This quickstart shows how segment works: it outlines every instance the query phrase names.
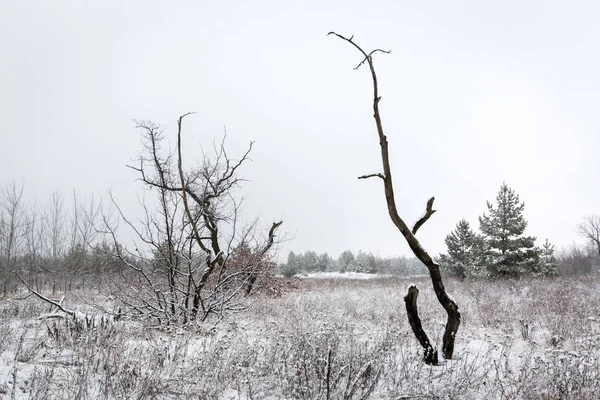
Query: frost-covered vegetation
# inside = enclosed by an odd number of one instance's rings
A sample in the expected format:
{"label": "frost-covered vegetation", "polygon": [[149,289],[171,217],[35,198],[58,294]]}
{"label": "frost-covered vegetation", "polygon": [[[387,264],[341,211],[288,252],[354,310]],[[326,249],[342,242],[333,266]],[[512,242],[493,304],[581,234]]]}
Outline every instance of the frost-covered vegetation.
{"label": "frost-covered vegetation", "polygon": [[255,296],[251,310],[214,326],[209,321],[186,328],[156,327],[154,322],[122,318],[110,323],[87,323],[82,316],[101,312],[85,304],[111,305],[111,300],[87,287],[65,293],[67,306],[78,311],[78,318],[49,316],[50,306],[31,296],[23,300],[4,298],[0,306],[0,398],[133,398],[288,399],[434,398],[445,399],[591,399],[600,397],[600,281],[596,275],[583,278],[544,278],[494,281],[448,281],[447,286],[461,307],[463,319],[454,357],[435,368],[422,363],[422,350],[415,339],[406,320],[402,297],[407,284],[416,282],[421,289],[420,309],[424,325],[434,341],[441,341],[443,311],[435,299],[427,278],[415,278],[411,282],[396,278],[361,280],[337,279],[305,279],[293,281],[293,289],[279,297]]}
{"label": "frost-covered vegetation", "polygon": [[[488,213],[479,218],[481,235],[473,233],[465,220],[447,237],[448,255],[439,257],[442,269],[463,279],[446,282],[453,297],[447,295],[436,263],[414,235],[433,213],[433,196],[427,203],[425,214],[410,230],[394,209],[390,171],[375,176],[384,179],[391,217],[417,257],[384,259],[365,252],[344,251],[337,259],[311,251],[290,255],[278,271],[288,278],[301,273],[306,279],[276,278],[273,252],[282,220],[261,231],[258,222],[243,224],[238,189],[244,181],[238,174],[252,147],[237,160],[229,158],[222,142],[197,165],[184,167],[181,154],[181,128],[184,115],[177,120],[177,152],[169,146],[160,125],[141,121],[142,148],[137,165],[130,166],[146,190],[156,195],[154,203],[142,201],[137,218],[125,214],[111,194],[109,208],[96,201],[82,202],[75,194],[70,210],[58,191],[42,209],[23,201],[23,187],[13,182],[0,187],[0,350],[0,395],[12,398],[186,398],[235,399],[500,398],[600,398],[600,314],[597,267],[600,254],[600,219],[592,215],[578,229],[590,246],[585,251],[576,247],[556,256],[548,240],[542,248],[535,245],[535,237],[525,235],[524,205],[506,184],[502,185],[495,207],[488,203]],[[418,316],[414,286],[403,300],[406,275],[417,281],[422,292]],[[438,365],[437,355],[428,359],[442,338],[443,308],[448,315],[442,348],[444,360]],[[134,240],[123,244],[120,225],[132,232]],[[387,166],[387,144],[381,154]],[[379,123],[380,144],[386,142]]]}

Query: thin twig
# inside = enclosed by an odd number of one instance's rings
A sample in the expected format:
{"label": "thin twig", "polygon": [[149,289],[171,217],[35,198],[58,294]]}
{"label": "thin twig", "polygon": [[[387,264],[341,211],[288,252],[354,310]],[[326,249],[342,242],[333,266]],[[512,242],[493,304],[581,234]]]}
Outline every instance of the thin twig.
{"label": "thin twig", "polygon": [[374,174],[363,175],[358,177],[358,179],[367,179],[373,177],[377,177],[383,179],[381,180],[385,180],[385,178],[383,174],[379,173],[372,173]]}

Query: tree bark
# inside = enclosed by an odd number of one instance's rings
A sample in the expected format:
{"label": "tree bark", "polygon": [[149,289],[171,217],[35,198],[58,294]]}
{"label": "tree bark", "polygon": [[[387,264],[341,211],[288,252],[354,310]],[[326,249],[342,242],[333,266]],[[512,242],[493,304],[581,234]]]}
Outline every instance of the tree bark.
{"label": "tree bark", "polygon": [[438,365],[438,354],[431,344],[426,334],[422,328],[422,324],[418,314],[417,303],[417,299],[419,292],[415,285],[411,285],[408,290],[408,294],[404,297],[409,323],[417,339],[423,348],[424,350],[424,363],[431,365]]}

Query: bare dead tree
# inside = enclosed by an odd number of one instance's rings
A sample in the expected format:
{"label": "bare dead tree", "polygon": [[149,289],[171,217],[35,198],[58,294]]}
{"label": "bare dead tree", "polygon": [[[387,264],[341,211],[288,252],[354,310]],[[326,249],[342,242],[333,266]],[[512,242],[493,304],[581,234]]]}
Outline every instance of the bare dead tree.
{"label": "bare dead tree", "polygon": [[5,187],[0,187],[0,273],[3,279],[3,292],[5,296],[7,295],[9,282],[13,273],[17,271],[18,265],[18,258],[21,254],[26,231],[26,223],[25,206],[23,203],[23,185],[17,185],[16,181],[12,181]]}
{"label": "bare dead tree", "polygon": [[78,209],[77,213],[80,214],[76,224],[76,227],[79,233],[78,236],[80,244],[81,243],[92,246],[95,242],[96,236],[95,226],[101,210],[101,201],[97,200],[93,195],[84,201],[79,201],[74,195],[74,206]]}
{"label": "bare dead tree", "polygon": [[62,257],[64,254],[67,240],[65,228],[67,219],[63,197],[57,189],[51,194],[50,201],[44,213],[44,219],[46,238],[45,242],[46,246],[46,256],[50,261],[50,267],[52,271],[59,272]]}
{"label": "bare dead tree", "polygon": [[[188,113],[178,118],[176,151],[168,150],[164,144],[165,136],[161,126],[147,121],[139,122],[137,127],[142,133],[143,150],[137,164],[127,166],[139,174],[138,180],[158,195],[155,208],[148,204],[144,198],[140,202],[143,216],[136,222],[127,217],[111,195],[119,220],[112,219],[103,213],[103,233],[113,240],[115,254],[132,272],[137,285],[130,285],[117,296],[133,311],[156,318],[163,323],[203,321],[212,315],[223,318],[225,314],[245,310],[244,295],[253,284],[262,268],[270,263],[270,250],[275,242],[276,231],[282,222],[273,223],[266,240],[260,240],[248,230],[239,229],[239,202],[235,193],[243,181],[238,175],[241,167],[248,159],[253,143],[238,161],[228,156],[223,142],[214,145],[212,156],[204,153],[202,163],[192,168],[185,168],[182,156],[182,123]],[[119,222],[123,222],[137,237],[135,252],[118,245],[117,232]]]}
{"label": "bare dead tree", "polygon": [[577,230],[578,233],[592,244],[598,253],[598,257],[600,257],[600,215],[592,214],[586,217],[582,223],[578,225]]}
{"label": "bare dead tree", "polygon": [[61,271],[66,290],[71,291],[74,285],[81,287],[85,286],[85,283],[99,279],[101,273],[111,274],[115,271],[108,267],[111,263],[102,262],[106,257],[97,250],[106,244],[96,242],[96,234],[93,226],[97,221],[101,202],[96,201],[93,195],[87,198],[81,198],[74,189],[70,208],[65,223],[65,245],[64,254],[61,258]]}
{"label": "bare dead tree", "polygon": [[39,283],[38,278],[41,271],[40,265],[41,253],[40,233],[42,224],[37,206],[35,203],[29,207],[26,217],[25,249],[27,269],[31,272],[30,285],[39,288]]}
{"label": "bare dead tree", "polygon": [[[447,313],[447,321],[443,338],[442,351],[444,359],[451,359],[453,354],[455,338],[461,319],[457,304],[448,296],[442,280],[439,266],[425,250],[415,236],[418,230],[434,213],[433,206],[434,196],[428,201],[424,215],[414,224],[412,231],[398,213],[395,201],[387,138],[384,132],[379,109],[380,99],[377,77],[372,56],[376,53],[390,54],[390,51],[379,49],[372,50],[368,53],[353,41],[353,35],[349,38],[331,31],[328,35],[333,35],[350,44],[362,54],[363,59],[354,69],[359,69],[362,65],[367,64],[371,73],[373,88],[373,111],[380,145],[383,173],[374,173],[361,176],[358,179],[365,179],[373,177],[380,178],[383,182],[386,201],[389,215],[392,221],[404,237],[415,256],[428,268],[434,291],[438,300]],[[415,335],[424,349],[424,361],[428,364],[436,365],[438,363],[437,352],[433,348],[427,336],[423,330],[418,316],[417,303],[418,290],[414,285],[408,289],[408,293],[404,298],[410,325]]]}

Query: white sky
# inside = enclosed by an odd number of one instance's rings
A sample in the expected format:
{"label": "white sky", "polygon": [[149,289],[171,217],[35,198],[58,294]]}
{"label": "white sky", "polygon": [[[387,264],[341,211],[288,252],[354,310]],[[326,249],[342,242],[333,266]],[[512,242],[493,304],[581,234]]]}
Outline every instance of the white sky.
{"label": "white sky", "polygon": [[230,153],[240,153],[250,140],[256,140],[253,163],[246,168],[247,218],[260,214],[265,226],[282,217],[292,240],[280,252],[312,250],[336,255],[346,249],[371,251],[381,255],[409,254],[409,249],[388,218],[380,180],[358,181],[357,176],[381,171],[377,138],[371,108],[371,82],[367,69],[352,70],[362,58],[351,46],[325,34],[330,30],[352,36],[362,47],[392,49],[391,55],[377,55],[383,122],[389,140],[398,208],[402,217],[410,224],[423,213],[426,200],[435,194],[438,212],[417,234],[432,255],[446,250],[442,240],[463,216],[477,228],[477,216],[486,211],[485,200],[493,201],[503,180],[526,202],[527,233],[562,247],[578,240],[574,228],[584,215],[600,211],[600,111],[600,3],[595,1],[441,1],[419,2],[395,1],[173,1],[1,1],[0,24],[0,183],[13,179],[24,183],[28,194],[43,203],[56,188],[68,198],[74,187],[81,193],[103,194],[110,186],[128,212],[137,205],[135,173],[125,167],[141,147],[131,119],[148,119],[168,125],[173,136],[177,117],[190,110],[198,113],[185,122],[189,162],[200,155],[198,142],[207,144],[227,128]]}

